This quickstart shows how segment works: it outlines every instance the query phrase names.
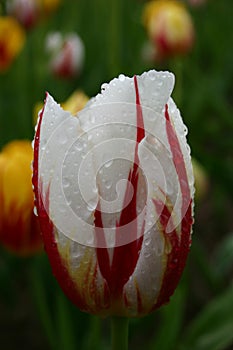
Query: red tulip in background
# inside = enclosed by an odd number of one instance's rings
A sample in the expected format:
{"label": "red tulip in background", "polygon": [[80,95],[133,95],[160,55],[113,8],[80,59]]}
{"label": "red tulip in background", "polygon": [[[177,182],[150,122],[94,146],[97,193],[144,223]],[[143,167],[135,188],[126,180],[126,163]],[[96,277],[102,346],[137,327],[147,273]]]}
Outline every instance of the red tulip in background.
{"label": "red tulip in background", "polygon": [[171,97],[174,83],[174,75],[168,72],[158,72],[153,70],[131,78],[121,75],[107,84],[103,84],[101,93],[87,103],[86,107],[75,116],[64,110],[47,94],[44,107],[39,116],[34,146],[33,181],[39,218],[45,246],[54,274],[65,293],[81,310],[100,315],[113,315],[134,317],[144,315],[156,309],[169,300],[177,285],[185,265],[191,242],[191,234],[193,203],[193,177],[189,147],[186,141],[187,130],[182,121],[179,111]]}

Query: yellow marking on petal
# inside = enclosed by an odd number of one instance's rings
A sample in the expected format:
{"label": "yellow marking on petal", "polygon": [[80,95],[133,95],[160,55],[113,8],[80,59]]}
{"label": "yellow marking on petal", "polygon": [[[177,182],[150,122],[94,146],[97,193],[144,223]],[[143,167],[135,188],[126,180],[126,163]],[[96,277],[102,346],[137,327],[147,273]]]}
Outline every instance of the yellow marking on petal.
{"label": "yellow marking on petal", "polygon": [[[81,246],[78,248],[82,249],[79,257],[72,257],[71,251],[71,245],[74,244],[71,240],[67,239],[66,244],[62,246],[58,243],[59,252],[72,280],[75,284],[77,290],[88,310],[93,313],[104,313],[105,308],[107,307],[105,298],[104,287],[104,280],[97,281],[97,266],[95,248],[89,247],[85,247]],[[77,266],[76,263],[76,259],[77,261]]]}

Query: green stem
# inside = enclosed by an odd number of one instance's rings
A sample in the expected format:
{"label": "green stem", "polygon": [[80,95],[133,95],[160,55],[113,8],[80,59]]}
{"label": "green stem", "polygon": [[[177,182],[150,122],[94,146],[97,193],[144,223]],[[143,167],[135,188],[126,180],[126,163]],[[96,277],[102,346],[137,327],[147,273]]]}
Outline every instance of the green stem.
{"label": "green stem", "polygon": [[41,275],[42,272],[40,268],[41,257],[39,256],[35,258],[30,271],[31,283],[32,292],[37,309],[38,315],[45,332],[51,349],[53,350],[57,349],[57,341],[56,332],[54,328],[53,322],[48,303],[44,283],[43,277]]}
{"label": "green stem", "polygon": [[111,350],[127,350],[128,348],[128,325],[129,323],[127,318],[117,317],[112,317],[111,322],[111,330],[112,342],[112,346]]}
{"label": "green stem", "polygon": [[89,322],[89,335],[90,336],[86,337],[85,345],[83,348],[86,350],[91,350],[95,349],[95,350],[104,348],[103,347],[101,341],[101,320],[99,317],[92,315],[90,315]]}

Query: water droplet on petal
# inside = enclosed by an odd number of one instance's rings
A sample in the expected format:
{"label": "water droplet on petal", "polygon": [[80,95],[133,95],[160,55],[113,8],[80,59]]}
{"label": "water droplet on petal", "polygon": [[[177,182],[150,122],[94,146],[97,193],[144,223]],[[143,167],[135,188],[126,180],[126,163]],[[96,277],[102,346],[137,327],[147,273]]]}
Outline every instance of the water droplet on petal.
{"label": "water droplet on petal", "polygon": [[95,199],[91,199],[93,200],[88,201],[87,205],[87,209],[90,211],[94,211],[96,208],[97,204],[97,200]]}
{"label": "water droplet on petal", "polygon": [[113,160],[108,160],[110,161],[107,161],[104,165],[105,168],[109,168],[113,163]]}
{"label": "water droplet on petal", "polygon": [[38,207],[34,206],[33,211],[35,216],[38,216],[38,213],[37,208]]}
{"label": "water droplet on petal", "polygon": [[110,189],[112,185],[112,182],[109,180],[108,179],[105,183],[105,187],[108,189]]}
{"label": "water droplet on petal", "polygon": [[156,72],[152,70],[150,71],[149,71],[148,75],[149,77],[152,81],[155,80],[156,76]]}
{"label": "water droplet on petal", "polygon": [[81,142],[77,142],[75,145],[75,149],[78,151],[81,151],[83,148],[83,144]]}
{"label": "water droplet on petal", "polygon": [[125,75],[124,74],[120,74],[119,77],[119,79],[122,83],[125,79]]}
{"label": "water droplet on petal", "polygon": [[63,133],[60,137],[59,141],[61,145],[63,145],[67,143],[68,139],[66,135],[64,134]]}
{"label": "water droplet on petal", "polygon": [[63,178],[62,183],[64,188],[68,188],[70,185],[70,180],[67,178]]}

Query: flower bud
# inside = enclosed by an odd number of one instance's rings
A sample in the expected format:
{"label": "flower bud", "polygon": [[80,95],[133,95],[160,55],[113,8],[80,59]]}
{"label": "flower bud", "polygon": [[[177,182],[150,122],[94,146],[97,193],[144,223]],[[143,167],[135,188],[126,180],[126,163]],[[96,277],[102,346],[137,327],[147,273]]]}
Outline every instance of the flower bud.
{"label": "flower bud", "polygon": [[83,64],[84,56],[84,46],[81,40],[77,34],[73,33],[68,34],[65,36],[58,32],[48,34],[46,42],[46,48],[50,56],[50,61],[49,65],[52,72],[55,76],[62,78],[72,78],[80,74],[81,69]]}
{"label": "flower bud", "polygon": [[193,197],[193,177],[190,152],[186,139],[187,130],[182,121],[179,111],[171,97],[174,84],[174,75],[168,72],[157,72],[153,70],[131,78],[121,75],[107,84],[103,84],[101,93],[89,101],[85,107],[75,116],[64,110],[47,94],[44,108],[39,117],[34,146],[33,181],[37,206],[45,247],[55,276],[66,294],[81,310],[100,315],[112,315],[136,317],[144,315],[156,309],[169,300],[177,285],[185,265],[191,242],[191,236]]}
{"label": "flower bud", "polygon": [[42,241],[40,233],[38,217],[33,213],[34,201],[31,180],[32,172],[31,168],[32,152],[31,142],[27,141],[13,141],[4,147],[0,155],[0,239],[0,243],[7,249],[20,256],[28,256],[42,250]]}
{"label": "flower bud", "polygon": [[174,55],[187,53],[192,48],[194,39],[194,30],[191,16],[181,2],[172,0],[154,0],[145,5],[144,15],[143,20],[149,36],[155,47],[158,59],[162,59]]}

